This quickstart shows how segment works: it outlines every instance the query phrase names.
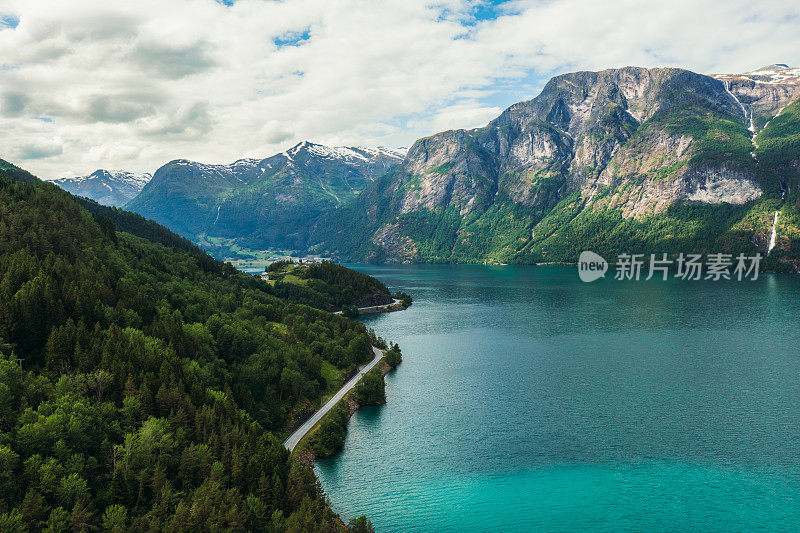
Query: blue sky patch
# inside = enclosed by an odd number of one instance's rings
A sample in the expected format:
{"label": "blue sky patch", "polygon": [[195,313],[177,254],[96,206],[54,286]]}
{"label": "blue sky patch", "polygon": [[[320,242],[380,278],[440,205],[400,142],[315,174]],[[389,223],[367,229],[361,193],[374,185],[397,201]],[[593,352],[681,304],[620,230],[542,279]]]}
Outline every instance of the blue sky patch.
{"label": "blue sky patch", "polygon": [[19,18],[11,15],[0,14],[0,30],[6,28],[14,29],[18,26],[19,22]]}
{"label": "blue sky patch", "polygon": [[482,2],[476,5],[473,13],[476,21],[493,20],[506,12],[506,8],[507,0],[493,0],[495,1]]}
{"label": "blue sky patch", "polygon": [[274,44],[279,48],[287,46],[298,46],[310,38],[310,27],[301,31],[293,32],[287,32],[273,39]]}

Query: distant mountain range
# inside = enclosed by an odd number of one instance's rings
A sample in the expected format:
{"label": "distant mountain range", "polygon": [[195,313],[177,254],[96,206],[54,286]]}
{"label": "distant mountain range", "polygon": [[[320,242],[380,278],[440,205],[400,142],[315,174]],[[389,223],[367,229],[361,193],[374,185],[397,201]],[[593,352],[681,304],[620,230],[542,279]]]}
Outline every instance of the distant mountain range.
{"label": "distant mountain range", "polygon": [[610,255],[622,252],[726,251],[769,254],[774,268],[797,269],[800,264],[800,69],[776,63],[744,74],[703,75],[676,68],[625,68],[565,74],[551,79],[538,97],[513,105],[483,128],[442,132],[419,140],[407,151],[360,148],[332,148],[305,142],[271,158],[241,160],[229,165],[208,165],[178,159],[160,168],[127,207],[209,247],[234,243],[256,249],[282,248],[304,250],[354,261],[531,263],[575,261],[582,248]]}
{"label": "distant mountain range", "polygon": [[138,195],[151,178],[151,174],[136,174],[126,171],[104,170],[98,170],[87,176],[51,180],[63,189],[75,195],[90,198],[104,205],[121,207]]}
{"label": "distant mountain range", "polygon": [[243,159],[229,165],[208,165],[185,160],[172,161],[158,169],[149,183],[126,207],[158,222],[190,238],[208,243],[215,238],[237,238],[241,243],[259,248],[301,248],[306,244],[308,227],[322,212],[340,207],[350,201],[366,187],[402,162],[406,151],[383,148],[343,147],[329,147],[308,142],[301,142],[289,150],[265,159]]}

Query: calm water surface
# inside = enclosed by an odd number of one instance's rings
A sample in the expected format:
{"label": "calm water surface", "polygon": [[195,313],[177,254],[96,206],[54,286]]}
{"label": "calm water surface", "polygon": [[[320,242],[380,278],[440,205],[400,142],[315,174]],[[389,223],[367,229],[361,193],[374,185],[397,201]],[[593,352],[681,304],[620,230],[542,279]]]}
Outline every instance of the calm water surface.
{"label": "calm water surface", "polygon": [[754,282],[580,282],[574,269],[554,267],[425,266],[356,266],[394,289],[412,293],[415,303],[408,311],[366,317],[367,326],[402,346],[404,361],[387,379],[387,406],[362,409],[352,417],[343,454],[317,463],[316,470],[335,510],[347,518],[367,513],[379,532],[451,531],[572,531],[576,529],[656,531],[698,529],[712,531],[797,530],[800,521],[800,278],[767,275]]}

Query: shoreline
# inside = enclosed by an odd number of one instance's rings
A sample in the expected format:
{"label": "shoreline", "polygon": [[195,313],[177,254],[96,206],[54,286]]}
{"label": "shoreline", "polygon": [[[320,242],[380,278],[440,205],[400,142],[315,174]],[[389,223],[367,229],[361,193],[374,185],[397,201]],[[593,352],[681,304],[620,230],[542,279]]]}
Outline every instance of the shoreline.
{"label": "shoreline", "polygon": [[373,346],[372,349],[375,355],[371,361],[360,367],[357,373],[351,378],[330,398],[302,424],[286,438],[283,445],[291,454],[295,449],[319,424],[339,403],[347,397],[365,375],[371,371],[384,360],[386,351]]}
{"label": "shoreline", "polygon": [[[313,463],[319,459],[332,457],[341,453],[343,449],[336,450],[332,453],[318,456],[313,447],[308,445],[308,439],[313,436],[319,428],[321,421],[330,413],[326,413],[314,426],[297,444],[291,453],[295,456],[296,460],[310,467],[313,467]],[[349,426],[349,422],[356,411],[366,406],[376,406],[385,405],[387,401],[377,404],[359,404],[352,396],[352,390],[337,402],[334,408],[342,404],[346,405],[347,409],[345,427]],[[371,371],[379,370],[382,379],[395,368],[387,363],[384,355]]]}
{"label": "shoreline", "polygon": [[[410,262],[396,262],[391,261],[385,262],[342,263],[343,265],[392,266],[429,266],[438,265],[461,266],[500,267],[550,267],[554,266],[565,267],[577,267],[578,262],[556,262],[521,263],[459,262],[440,262],[436,261]],[[795,270],[787,269],[776,269],[769,266],[759,269],[759,274],[766,274],[789,275],[796,276],[800,274],[800,262],[796,265],[789,261],[781,261],[779,257],[777,260],[778,264],[791,266]],[[762,256],[761,261],[762,267],[768,256]],[[677,270],[674,266],[670,266],[670,272]],[[609,266],[616,264],[609,261]]]}
{"label": "shoreline", "polygon": [[[401,299],[393,299],[392,303],[375,306],[370,306],[359,308],[357,308],[359,315],[374,314],[405,310],[409,307],[404,306]],[[343,314],[343,311],[337,311],[332,314]]]}

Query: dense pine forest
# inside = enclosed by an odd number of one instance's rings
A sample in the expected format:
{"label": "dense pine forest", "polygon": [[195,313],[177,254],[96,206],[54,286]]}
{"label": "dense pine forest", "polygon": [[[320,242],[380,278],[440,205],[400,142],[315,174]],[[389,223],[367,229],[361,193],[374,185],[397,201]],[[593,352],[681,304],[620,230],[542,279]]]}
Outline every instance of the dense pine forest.
{"label": "dense pine forest", "polygon": [[280,442],[295,422],[293,414],[317,405],[327,386],[322,367],[331,365],[344,372],[371,358],[370,337],[363,325],[292,301],[292,294],[276,295],[276,288],[221,263],[163,228],[121,211],[86,204],[4,162],[0,174],[0,531],[340,531],[344,526],[328,507],[312,470],[292,460]]}
{"label": "dense pine forest", "polygon": [[337,311],[345,309],[387,304],[392,302],[392,296],[388,288],[375,278],[331,262],[297,264],[291,261],[279,261],[268,266],[269,276],[276,294],[323,309]]}

